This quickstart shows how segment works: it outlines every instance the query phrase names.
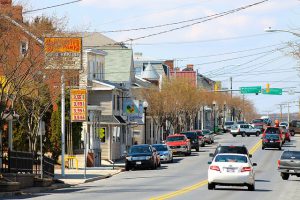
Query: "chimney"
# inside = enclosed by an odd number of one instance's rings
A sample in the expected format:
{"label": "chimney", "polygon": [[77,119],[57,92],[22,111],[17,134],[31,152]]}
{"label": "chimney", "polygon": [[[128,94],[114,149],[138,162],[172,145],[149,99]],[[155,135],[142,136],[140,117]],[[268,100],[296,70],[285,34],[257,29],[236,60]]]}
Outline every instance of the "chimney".
{"label": "chimney", "polygon": [[170,71],[173,71],[174,69],[174,60],[167,60],[163,63],[166,65],[170,67]]}
{"label": "chimney", "polygon": [[21,6],[13,6],[12,4],[12,0],[0,0],[0,13],[4,13],[2,14],[6,15],[19,22],[23,22],[23,17],[22,13],[23,11],[23,7]]}
{"label": "chimney", "polygon": [[191,69],[189,70],[193,71],[193,66],[195,65],[191,64],[187,64],[187,69]]}

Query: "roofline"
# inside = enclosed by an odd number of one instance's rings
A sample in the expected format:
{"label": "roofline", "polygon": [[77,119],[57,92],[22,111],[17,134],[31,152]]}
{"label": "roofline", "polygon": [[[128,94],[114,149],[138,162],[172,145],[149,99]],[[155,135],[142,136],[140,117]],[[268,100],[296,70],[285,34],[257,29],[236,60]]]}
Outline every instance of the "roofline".
{"label": "roofline", "polygon": [[11,18],[10,17],[6,15],[0,14],[0,18],[1,17],[9,21],[13,24],[18,27],[28,35],[37,41],[39,44],[44,45],[44,42],[32,33],[29,31],[23,26],[16,21]]}
{"label": "roofline", "polygon": [[84,52],[89,53],[93,53],[94,54],[106,56],[107,54],[108,53],[102,50],[96,49],[84,49]]}

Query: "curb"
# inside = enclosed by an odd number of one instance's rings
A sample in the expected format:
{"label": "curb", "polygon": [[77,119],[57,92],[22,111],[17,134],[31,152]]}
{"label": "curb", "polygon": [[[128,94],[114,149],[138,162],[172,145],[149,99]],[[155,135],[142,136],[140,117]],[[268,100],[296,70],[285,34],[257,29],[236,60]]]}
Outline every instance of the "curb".
{"label": "curb", "polygon": [[87,179],[82,183],[87,183],[96,181],[109,178],[122,172],[126,170],[122,169],[124,168],[120,169],[116,172],[115,173],[102,176],[95,177],[93,178]]}
{"label": "curb", "polygon": [[[45,192],[58,189],[66,188],[74,186],[79,184],[74,184],[57,183],[59,184],[54,184],[48,187],[33,187],[25,189],[22,189],[18,191],[10,192],[1,192],[0,195],[0,199],[5,198],[10,198],[16,196],[26,195],[30,194],[37,193]],[[103,176],[99,176],[94,178],[87,179],[82,183],[80,184],[92,182],[99,180],[106,179],[125,171],[125,170],[126,169],[122,168],[120,169],[114,173]]]}

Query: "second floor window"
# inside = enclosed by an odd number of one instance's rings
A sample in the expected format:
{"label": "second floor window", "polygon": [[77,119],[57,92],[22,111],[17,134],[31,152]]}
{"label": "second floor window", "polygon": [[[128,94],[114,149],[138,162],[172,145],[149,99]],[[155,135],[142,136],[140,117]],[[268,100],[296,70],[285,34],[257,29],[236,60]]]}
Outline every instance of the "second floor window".
{"label": "second floor window", "polygon": [[24,41],[22,41],[20,45],[20,52],[22,57],[23,55],[23,57],[27,54],[28,48],[28,42]]}

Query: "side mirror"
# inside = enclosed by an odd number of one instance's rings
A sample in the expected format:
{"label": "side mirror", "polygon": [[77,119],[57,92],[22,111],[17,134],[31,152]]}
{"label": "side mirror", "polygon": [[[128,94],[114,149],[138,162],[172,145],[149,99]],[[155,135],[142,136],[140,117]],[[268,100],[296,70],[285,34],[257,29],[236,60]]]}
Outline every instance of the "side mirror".
{"label": "side mirror", "polygon": [[257,163],[253,163],[252,166],[257,166]]}
{"label": "side mirror", "polygon": [[208,161],[208,164],[211,164],[212,162],[213,161]]}
{"label": "side mirror", "polygon": [[252,158],[252,154],[249,154],[249,158]]}
{"label": "side mirror", "polygon": [[214,157],[214,155],[215,154],[211,153],[210,152],[209,157]]}

